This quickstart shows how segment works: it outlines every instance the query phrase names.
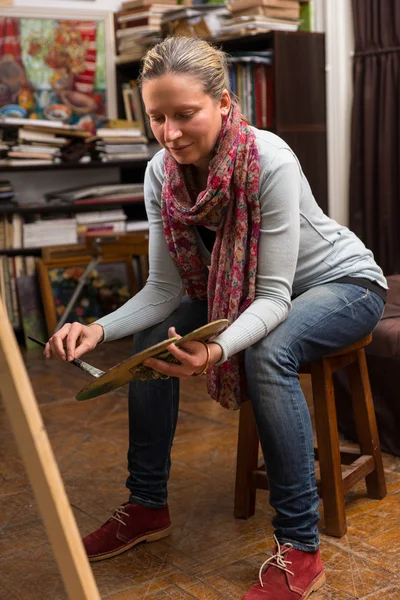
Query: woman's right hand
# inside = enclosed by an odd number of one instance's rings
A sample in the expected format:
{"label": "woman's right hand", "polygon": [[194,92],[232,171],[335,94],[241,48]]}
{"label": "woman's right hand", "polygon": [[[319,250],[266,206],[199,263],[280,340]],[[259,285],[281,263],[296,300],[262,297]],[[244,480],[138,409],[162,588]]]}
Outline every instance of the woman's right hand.
{"label": "woman's right hand", "polygon": [[44,354],[46,358],[51,358],[52,355],[60,361],[70,361],[75,358],[79,358],[87,352],[95,348],[98,343],[104,338],[104,331],[102,326],[97,324],[93,324],[89,326],[84,325],[78,322],[71,323],[67,323],[50,338],[45,347]]}

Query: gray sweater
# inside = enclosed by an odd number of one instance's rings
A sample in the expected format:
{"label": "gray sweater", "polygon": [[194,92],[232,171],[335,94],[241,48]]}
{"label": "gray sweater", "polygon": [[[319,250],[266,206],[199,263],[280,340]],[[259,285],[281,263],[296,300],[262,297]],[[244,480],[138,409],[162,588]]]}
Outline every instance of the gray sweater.
{"label": "gray sweater", "polygon": [[[256,136],[260,159],[260,193],[261,227],[258,251],[258,263],[255,300],[245,312],[215,340],[222,348],[223,353],[221,361],[253,344],[266,335],[283,321],[291,308],[291,295],[303,292],[311,287],[327,283],[344,276],[361,277],[374,281],[386,289],[387,285],[381,270],[374,260],[373,255],[353,233],[325,215],[316,203],[307,180],[295,155],[284,141],[272,133],[252,128]],[[184,291],[180,275],[169,253],[163,232],[160,201],[164,175],[163,166],[164,150],[160,150],[148,164],[144,182],[145,203],[150,227],[149,252],[149,277],[144,288],[120,308],[97,321],[104,329],[104,341],[114,340],[147,328],[164,320],[179,306]],[[198,234],[199,246],[206,260],[211,257]]]}

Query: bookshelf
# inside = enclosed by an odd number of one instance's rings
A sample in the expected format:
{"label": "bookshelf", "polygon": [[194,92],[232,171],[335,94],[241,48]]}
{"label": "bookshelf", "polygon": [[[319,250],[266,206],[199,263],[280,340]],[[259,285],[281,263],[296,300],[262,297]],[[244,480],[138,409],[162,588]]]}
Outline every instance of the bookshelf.
{"label": "bookshelf", "polygon": [[[327,191],[327,146],[325,68],[325,38],[323,33],[318,33],[301,31],[293,32],[274,31],[268,33],[227,40],[215,44],[227,52],[273,50],[274,106],[274,124],[271,130],[285,140],[295,152],[308,179],[318,204],[326,213],[328,208]],[[118,115],[122,118],[124,114],[123,98],[121,92],[123,85],[138,76],[140,65],[139,61],[121,63],[116,65],[116,75],[118,95],[117,102]]]}

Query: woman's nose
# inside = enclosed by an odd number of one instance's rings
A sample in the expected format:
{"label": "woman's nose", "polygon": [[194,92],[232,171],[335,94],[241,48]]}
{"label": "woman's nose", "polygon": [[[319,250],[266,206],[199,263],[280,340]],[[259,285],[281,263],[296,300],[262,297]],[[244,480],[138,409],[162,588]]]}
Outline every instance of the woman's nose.
{"label": "woman's nose", "polygon": [[167,142],[171,142],[181,137],[182,133],[180,129],[175,125],[172,123],[165,122],[165,141]]}

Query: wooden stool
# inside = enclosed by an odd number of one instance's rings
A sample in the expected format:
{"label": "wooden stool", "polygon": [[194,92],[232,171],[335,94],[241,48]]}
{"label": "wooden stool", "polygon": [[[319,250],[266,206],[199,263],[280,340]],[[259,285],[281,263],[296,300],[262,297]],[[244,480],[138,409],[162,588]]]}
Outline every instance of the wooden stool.
{"label": "wooden stool", "polygon": [[[387,493],[374,409],[369,381],[364,348],[370,343],[372,336],[368,335],[354,344],[314,362],[301,366],[300,373],[311,374],[317,442],[314,455],[319,462],[320,477],[318,488],[323,501],[326,533],[341,538],[347,530],[344,502],[344,495],[359,481],[365,477],[368,497],[381,500]],[[254,514],[255,508],[256,489],[268,489],[268,482],[264,463],[258,464],[259,439],[251,402],[244,403],[240,411],[234,512],[236,518],[248,518]],[[340,448],[338,435],[333,378],[333,373],[344,366],[347,370],[351,387],[353,408],[359,443],[360,451]],[[348,466],[342,472],[341,464]]]}

